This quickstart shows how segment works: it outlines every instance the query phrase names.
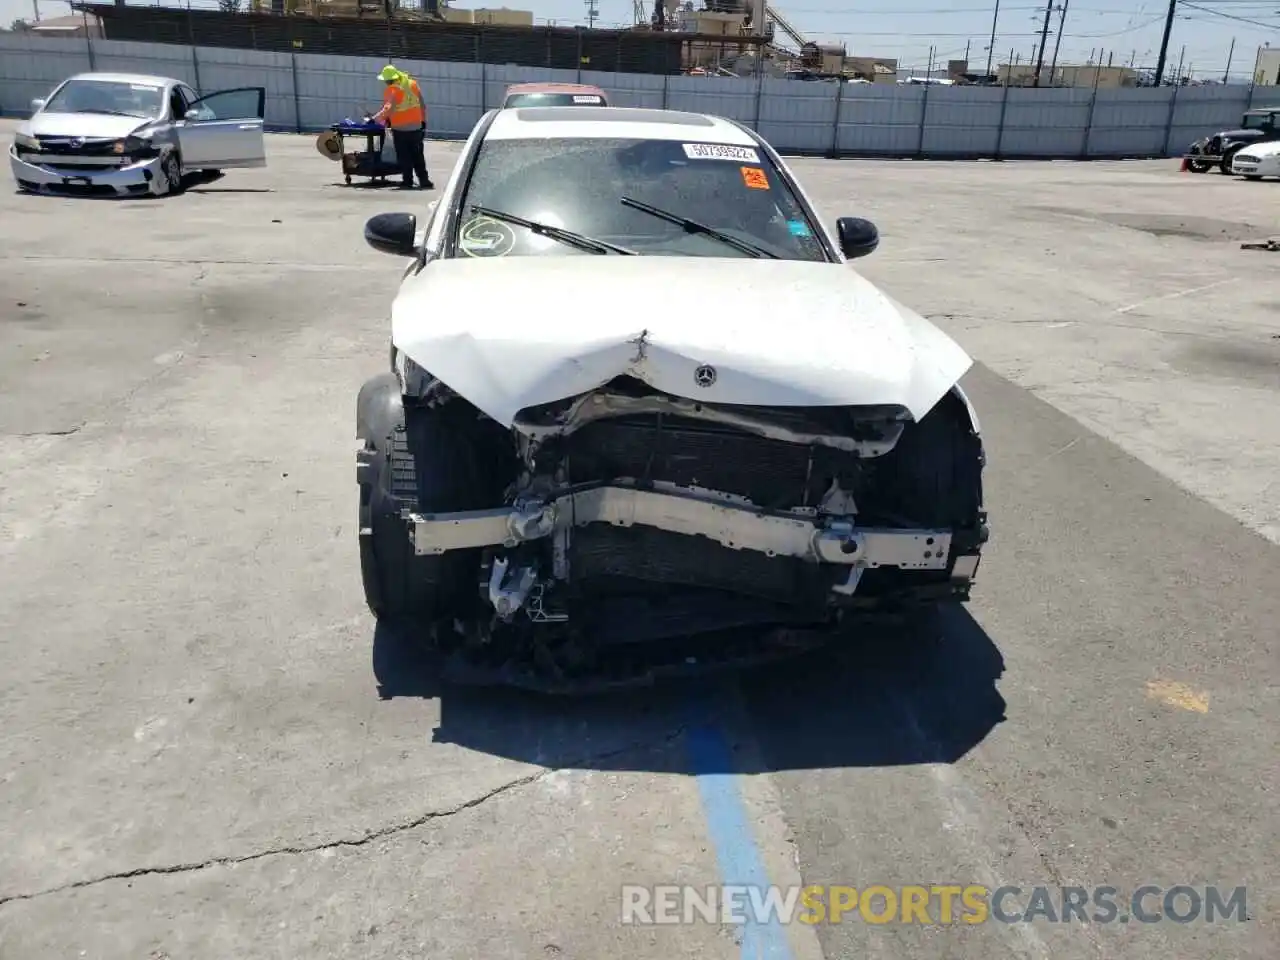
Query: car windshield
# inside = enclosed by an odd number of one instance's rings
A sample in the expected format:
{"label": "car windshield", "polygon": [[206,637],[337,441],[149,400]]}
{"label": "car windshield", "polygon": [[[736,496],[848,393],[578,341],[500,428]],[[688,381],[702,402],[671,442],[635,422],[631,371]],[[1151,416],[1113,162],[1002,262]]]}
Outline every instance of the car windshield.
{"label": "car windshield", "polygon": [[1254,129],[1267,127],[1271,125],[1272,116],[1269,114],[1247,114],[1243,117],[1244,121],[1243,127],[1247,129]]}
{"label": "car windshield", "polygon": [[505,108],[542,106],[601,106],[606,104],[604,98],[597,94],[562,92],[531,92],[513,94],[506,98],[504,104]]}
{"label": "car windshield", "polygon": [[159,116],[164,104],[164,90],[161,85],[143,82],[112,81],[93,79],[72,79],[61,86],[48,101],[44,109],[48,112],[120,115],[147,118]]}
{"label": "car windshield", "polygon": [[482,144],[461,204],[455,248],[457,256],[573,256],[610,252],[495,216],[499,213],[624,248],[639,255],[775,258],[816,261],[828,259],[803,206],[766,155],[752,147],[637,139],[570,138],[491,140]]}

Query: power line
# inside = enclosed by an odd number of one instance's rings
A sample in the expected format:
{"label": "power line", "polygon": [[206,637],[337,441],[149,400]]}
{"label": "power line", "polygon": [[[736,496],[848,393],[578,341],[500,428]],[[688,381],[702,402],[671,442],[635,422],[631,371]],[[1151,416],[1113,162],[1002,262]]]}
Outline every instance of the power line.
{"label": "power line", "polygon": [[1210,8],[1183,1],[1183,6],[1198,10],[1220,18],[1231,20],[1262,27],[1268,29],[1280,29],[1280,24],[1273,23],[1269,24],[1261,21],[1219,12]]}

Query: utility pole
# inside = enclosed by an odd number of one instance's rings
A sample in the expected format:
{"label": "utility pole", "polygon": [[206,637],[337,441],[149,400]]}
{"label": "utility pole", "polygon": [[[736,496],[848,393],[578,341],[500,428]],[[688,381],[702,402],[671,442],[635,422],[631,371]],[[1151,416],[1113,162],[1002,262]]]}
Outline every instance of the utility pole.
{"label": "utility pole", "polygon": [[1154,86],[1160,87],[1162,80],[1167,57],[1167,52],[1178,0],[1169,0],[1169,5],[1161,43],[1154,79]]}
{"label": "utility pole", "polygon": [[1230,70],[1233,57],[1235,43],[1235,39],[1233,36],[1231,43],[1226,66],[1223,77],[1223,85],[1227,84],[1229,80]]}
{"label": "utility pole", "polygon": [[986,74],[989,78],[991,74],[992,62],[994,54],[994,41],[996,36],[996,32],[999,10],[999,0],[996,0],[994,9],[990,44],[988,48],[988,58],[986,70]]}
{"label": "utility pole", "polygon": [[1185,54],[1185,43],[1181,49],[1177,72],[1175,83],[1181,84],[1183,75],[1182,71]]}
{"label": "utility pole", "polygon": [[1044,20],[1035,67],[1033,86],[1039,88],[1050,19],[1053,8],[1051,0],[1046,3]]}
{"label": "utility pole", "polygon": [[1065,19],[1069,3],[1069,0],[1063,0],[1063,4],[1061,8],[1059,25],[1052,60],[1050,74],[1051,85],[1055,84],[1056,76],[1056,67],[1058,60],[1059,49],[1065,24]]}
{"label": "utility pole", "polygon": [[598,0],[585,0],[585,4],[587,8],[587,19],[588,21],[587,28],[593,30],[595,21],[597,20],[599,15],[598,8]]}

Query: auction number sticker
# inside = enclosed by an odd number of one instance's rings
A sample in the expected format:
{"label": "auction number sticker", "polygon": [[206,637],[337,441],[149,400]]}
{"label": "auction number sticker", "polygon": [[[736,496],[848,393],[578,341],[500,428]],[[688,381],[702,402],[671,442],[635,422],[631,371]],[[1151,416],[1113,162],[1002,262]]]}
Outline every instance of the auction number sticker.
{"label": "auction number sticker", "polygon": [[758,167],[742,166],[740,170],[745,186],[752,189],[766,190],[770,189],[768,180],[764,170]]}
{"label": "auction number sticker", "polygon": [[572,101],[576,104],[594,104],[598,105],[601,101],[600,96],[590,95],[575,95]]}
{"label": "auction number sticker", "polygon": [[682,145],[685,153],[689,159],[702,160],[723,160],[757,164],[761,162],[754,148],[720,144],[696,143]]}

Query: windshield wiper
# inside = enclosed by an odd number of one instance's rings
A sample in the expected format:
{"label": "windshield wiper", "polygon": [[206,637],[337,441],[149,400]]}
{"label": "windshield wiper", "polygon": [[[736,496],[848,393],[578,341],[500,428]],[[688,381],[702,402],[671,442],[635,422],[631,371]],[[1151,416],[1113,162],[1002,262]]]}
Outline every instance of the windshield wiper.
{"label": "windshield wiper", "polygon": [[689,234],[703,234],[735,248],[754,258],[765,257],[778,259],[778,256],[765,248],[733,236],[701,222],[686,218],[646,203],[624,196],[619,199],[622,204],[649,214],[681,227]]}
{"label": "windshield wiper", "polygon": [[135,117],[141,117],[138,114],[124,111],[109,109],[96,109],[92,110],[78,111],[78,112],[102,115],[124,116]]}
{"label": "windshield wiper", "polygon": [[603,255],[611,252],[624,255],[636,255],[636,251],[558,227],[529,220],[509,213],[478,205],[470,205],[470,212],[515,225],[525,227],[535,234],[581,249]]}

